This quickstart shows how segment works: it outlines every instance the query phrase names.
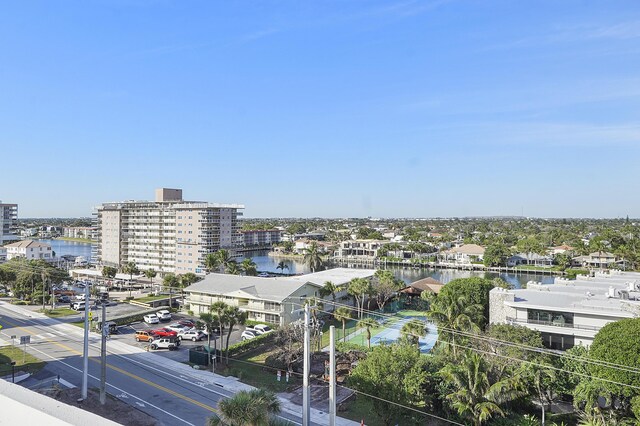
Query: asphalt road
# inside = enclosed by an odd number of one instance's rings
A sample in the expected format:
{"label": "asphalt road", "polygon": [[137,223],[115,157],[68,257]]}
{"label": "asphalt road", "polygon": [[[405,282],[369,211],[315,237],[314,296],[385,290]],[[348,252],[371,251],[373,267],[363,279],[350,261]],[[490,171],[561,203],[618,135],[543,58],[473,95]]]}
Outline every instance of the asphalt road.
{"label": "asphalt road", "polygon": [[[215,410],[217,401],[234,393],[223,386],[203,379],[202,372],[190,372],[177,369],[176,363],[116,342],[110,342],[108,346],[107,361],[107,392],[145,412],[157,419],[164,425],[204,425],[207,419]],[[80,388],[82,381],[82,330],[77,327],[46,318],[30,318],[0,305],[0,322],[3,326],[0,336],[4,341],[10,341],[10,335],[22,336],[30,334],[32,343],[27,346],[27,351],[48,363],[47,370]],[[89,387],[98,388],[100,375],[99,338],[90,337]],[[281,416],[301,425],[301,417],[284,412]],[[122,419],[122,423],[126,424],[126,419]],[[182,351],[187,352],[185,347]]]}

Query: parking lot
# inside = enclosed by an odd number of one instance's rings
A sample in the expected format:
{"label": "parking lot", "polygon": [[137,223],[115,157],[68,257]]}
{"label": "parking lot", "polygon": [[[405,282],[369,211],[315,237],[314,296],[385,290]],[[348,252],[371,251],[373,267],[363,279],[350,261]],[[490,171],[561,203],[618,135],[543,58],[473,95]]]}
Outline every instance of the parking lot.
{"label": "parking lot", "polygon": [[[197,318],[179,314],[173,314],[171,321],[167,321],[156,324],[147,324],[143,322],[134,323],[126,326],[122,326],[118,327],[118,334],[112,335],[111,339],[123,342],[144,349],[148,349],[150,342],[136,342],[135,337],[136,331],[145,330],[152,330],[164,327],[178,320],[185,319],[196,321]],[[182,341],[178,350],[172,351],[160,349],[153,352],[157,354],[179,362],[188,362],[189,354],[188,356],[189,349],[196,346],[207,345],[207,338],[195,342],[188,340]],[[232,345],[241,341],[241,334],[245,327],[243,326],[235,326],[232,332],[230,339],[229,344]],[[211,342],[211,346],[214,347],[214,336],[218,338],[217,345],[218,348],[223,347],[226,340],[226,329],[224,336],[212,335]]]}

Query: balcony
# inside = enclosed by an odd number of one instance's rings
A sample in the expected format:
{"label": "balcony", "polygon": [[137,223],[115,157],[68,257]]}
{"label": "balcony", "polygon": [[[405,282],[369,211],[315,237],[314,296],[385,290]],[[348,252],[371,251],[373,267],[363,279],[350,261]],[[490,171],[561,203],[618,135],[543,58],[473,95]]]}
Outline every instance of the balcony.
{"label": "balcony", "polygon": [[559,321],[543,321],[528,319],[521,319],[510,317],[506,317],[507,322],[525,324],[537,325],[554,327],[569,328],[592,331],[599,331],[602,327],[591,326],[585,325],[577,325],[572,323],[568,323]]}

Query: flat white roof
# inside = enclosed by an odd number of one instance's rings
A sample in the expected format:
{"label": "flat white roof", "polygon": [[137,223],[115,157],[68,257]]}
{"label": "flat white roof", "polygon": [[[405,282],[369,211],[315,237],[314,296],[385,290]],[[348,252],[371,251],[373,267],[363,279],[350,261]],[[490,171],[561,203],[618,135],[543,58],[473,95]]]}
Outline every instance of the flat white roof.
{"label": "flat white roof", "polygon": [[2,416],[0,424],[38,424],[50,426],[69,425],[115,426],[119,424],[110,420],[87,411],[61,402],[8,381],[0,380],[0,407],[2,407]]}

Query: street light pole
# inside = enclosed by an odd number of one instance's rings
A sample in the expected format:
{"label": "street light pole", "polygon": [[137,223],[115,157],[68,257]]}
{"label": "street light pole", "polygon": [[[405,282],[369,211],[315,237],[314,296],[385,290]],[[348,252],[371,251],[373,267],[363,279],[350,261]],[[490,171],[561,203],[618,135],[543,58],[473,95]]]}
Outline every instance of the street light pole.
{"label": "street light pole", "polygon": [[87,399],[88,375],[88,363],[89,341],[89,323],[88,314],[87,310],[90,309],[89,304],[90,295],[89,292],[89,285],[88,281],[85,285],[85,306],[84,329],[83,359],[83,375],[82,379],[81,400]]}
{"label": "street light pole", "polygon": [[335,350],[335,326],[331,325],[330,328],[330,356],[329,360],[330,364],[330,369],[329,376],[330,374],[329,391],[329,426],[336,426],[336,373]]}
{"label": "street light pole", "polygon": [[308,302],[304,308],[304,350],[303,373],[303,415],[302,420],[303,426],[310,426],[310,388],[309,384],[310,362],[310,330],[309,322],[310,308]]}
{"label": "street light pole", "polygon": [[106,305],[103,301],[102,306],[102,322],[101,353],[101,369],[100,392],[100,402],[103,406],[106,402],[106,343],[107,337],[109,333],[109,327],[106,320]]}

